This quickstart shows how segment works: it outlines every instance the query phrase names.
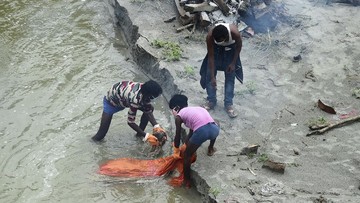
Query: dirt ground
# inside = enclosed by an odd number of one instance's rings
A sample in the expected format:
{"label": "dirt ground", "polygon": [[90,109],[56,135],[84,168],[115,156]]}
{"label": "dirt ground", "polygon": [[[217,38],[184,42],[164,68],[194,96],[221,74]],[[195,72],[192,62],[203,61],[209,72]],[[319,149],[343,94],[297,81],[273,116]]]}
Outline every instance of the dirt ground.
{"label": "dirt ground", "polygon": [[[221,133],[215,145],[218,150],[213,157],[206,156],[207,142],[198,151],[198,159],[192,167],[197,189],[204,195],[204,201],[215,202],[360,202],[360,122],[355,123],[331,130],[321,135],[305,136],[309,132],[308,123],[324,121],[332,123],[360,114],[360,101],[353,92],[360,88],[360,8],[347,4],[334,3],[324,0],[294,0],[292,1],[275,1],[285,5],[289,18],[286,23],[279,23],[275,30],[265,33],[257,33],[251,38],[243,38],[243,48],[241,53],[244,75],[244,85],[236,81],[234,105],[239,115],[236,119],[230,119],[222,108],[224,78],[220,72],[218,80],[218,107],[214,110],[210,111],[211,115],[221,123]],[[189,105],[200,105],[205,101],[206,93],[199,84],[199,71],[202,60],[206,53],[205,37],[206,30],[198,30],[187,39],[188,31],[174,32],[181,25],[176,20],[170,23],[163,22],[177,14],[173,0],[134,1],[118,1],[122,9],[126,9],[131,22],[125,19],[119,20],[120,25],[134,25],[135,29],[126,31],[125,35],[133,35],[134,30],[141,35],[135,42],[136,46],[155,56],[145,59],[151,61],[148,70],[151,76],[165,84],[164,96],[168,99],[176,92],[181,92],[189,97]],[[162,51],[149,45],[155,39],[180,43],[183,57],[177,62],[155,61],[162,56]],[[286,164],[284,173],[278,173],[262,167],[265,158]],[[243,148],[252,144],[260,145],[257,155],[252,156],[238,155]],[[329,114],[319,109],[316,103],[319,99],[328,105],[334,107],[336,114]],[[293,62],[293,57],[300,54],[303,58],[298,62]],[[186,70],[193,66],[195,74]],[[135,53],[134,57],[143,58]]]}

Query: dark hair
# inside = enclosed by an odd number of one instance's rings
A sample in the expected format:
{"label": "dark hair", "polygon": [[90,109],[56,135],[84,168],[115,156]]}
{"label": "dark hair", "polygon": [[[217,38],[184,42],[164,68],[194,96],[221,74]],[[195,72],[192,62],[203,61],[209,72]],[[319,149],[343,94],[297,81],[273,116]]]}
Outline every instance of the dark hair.
{"label": "dark hair", "polygon": [[157,97],[161,94],[162,94],[162,89],[160,85],[155,81],[154,80],[150,80],[146,82],[142,85],[141,90],[141,92],[145,95],[152,96],[156,98]]}
{"label": "dark hair", "polygon": [[173,95],[169,102],[169,108],[172,109],[177,106],[181,108],[180,109],[188,106],[188,102],[187,104],[188,99],[185,95],[177,94]]}
{"label": "dark hair", "polygon": [[216,42],[221,42],[224,38],[228,38],[229,32],[228,34],[228,30],[224,25],[220,24],[220,25],[215,26],[212,32],[212,34]]}

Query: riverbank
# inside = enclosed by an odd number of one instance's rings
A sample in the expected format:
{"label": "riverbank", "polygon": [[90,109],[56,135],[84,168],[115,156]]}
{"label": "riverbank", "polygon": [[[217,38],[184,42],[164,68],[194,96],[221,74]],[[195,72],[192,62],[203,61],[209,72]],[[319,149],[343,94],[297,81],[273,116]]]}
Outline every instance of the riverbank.
{"label": "riverbank", "polygon": [[[275,31],[264,34],[257,34],[252,38],[245,38],[241,56],[244,72],[245,84],[236,83],[234,104],[239,113],[237,119],[229,119],[220,102],[217,108],[210,112],[221,124],[221,134],[216,142],[217,152],[213,157],[206,156],[207,142],[198,151],[198,159],[192,167],[195,183],[205,202],[356,202],[360,197],[360,158],[359,122],[333,130],[322,135],[306,136],[309,131],[307,123],[321,119],[330,122],[340,121],[346,115],[351,116],[358,115],[360,111],[360,101],[353,95],[353,91],[360,87],[360,25],[357,20],[360,16],[359,8],[344,4],[335,4],[327,5],[325,1],[306,1],[296,0],[285,4],[292,21],[288,24],[279,24]],[[164,89],[164,98],[169,99],[172,94],[180,92],[188,96],[190,105],[202,105],[207,93],[200,87],[198,74],[201,62],[206,52],[205,39],[206,31],[197,30],[190,40],[185,38],[183,32],[175,32],[175,28],[180,26],[176,20],[168,24],[163,22],[177,14],[173,1],[167,1],[122,2],[114,1],[115,15],[131,48],[132,58],[149,76],[160,82]],[[151,46],[151,42],[157,39],[179,43],[183,51],[181,61],[175,62],[158,61],[162,56],[161,50]],[[285,174],[273,172],[261,167],[263,157],[286,164]],[[239,155],[242,148],[252,144],[260,145],[257,156],[252,157]],[[315,103],[320,99],[335,108],[337,114],[333,115],[320,110]],[[195,75],[178,74],[185,71],[185,67],[193,67]],[[218,89],[223,89],[223,78],[220,73]],[[293,57],[301,53],[302,59],[298,62],[293,62]],[[222,101],[223,93],[219,90],[218,100]]]}

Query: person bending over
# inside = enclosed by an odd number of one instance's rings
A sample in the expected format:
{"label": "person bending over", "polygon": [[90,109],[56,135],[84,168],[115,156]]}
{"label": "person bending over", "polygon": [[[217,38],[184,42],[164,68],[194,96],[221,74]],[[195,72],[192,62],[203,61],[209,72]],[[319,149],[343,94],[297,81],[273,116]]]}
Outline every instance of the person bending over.
{"label": "person bending over", "polygon": [[240,54],[242,47],[242,39],[236,25],[227,23],[218,23],[209,31],[206,39],[207,49],[207,53],[202,63],[200,73],[201,77],[200,82],[202,88],[206,89],[207,95],[207,102],[202,106],[208,110],[213,109],[217,103],[217,98],[216,94],[217,88],[217,81],[216,79],[217,71],[223,71],[225,76],[224,105],[226,111],[230,118],[238,117],[233,105],[235,78],[239,80],[242,84],[243,80],[243,73],[240,58]]}
{"label": "person bending over", "polygon": [[185,95],[175,94],[171,99],[169,103],[169,107],[172,111],[175,118],[176,132],[173,145],[174,145],[174,157],[180,158],[180,152],[179,148],[181,136],[181,127],[182,123],[189,128],[189,132],[187,138],[185,139],[186,149],[184,153],[184,184],[188,186],[190,185],[190,173],[191,157],[197,150],[205,141],[210,140],[210,143],[208,147],[207,155],[210,156],[214,155],[215,150],[214,146],[216,139],[219,134],[220,129],[206,109],[202,107],[188,107],[188,99]]}
{"label": "person bending over", "polygon": [[[114,84],[109,90],[106,95],[103,99],[103,109],[100,126],[97,133],[92,137],[92,140],[97,141],[101,141],[105,137],[110,125],[112,118],[113,114],[114,114],[125,109],[125,108],[129,108],[128,113],[128,117],[127,122],[130,127],[137,132],[136,136],[142,136],[144,142],[147,141],[153,146],[157,146],[162,142],[152,134],[144,132],[145,129],[149,121],[154,127],[152,132],[165,132],[156,121],[153,114],[154,107],[152,106],[151,101],[157,97],[162,94],[162,88],[157,82],[150,80],[144,83],[129,81],[122,81]],[[135,122],[137,111],[138,110],[142,111],[143,113],[141,117],[139,126]]]}

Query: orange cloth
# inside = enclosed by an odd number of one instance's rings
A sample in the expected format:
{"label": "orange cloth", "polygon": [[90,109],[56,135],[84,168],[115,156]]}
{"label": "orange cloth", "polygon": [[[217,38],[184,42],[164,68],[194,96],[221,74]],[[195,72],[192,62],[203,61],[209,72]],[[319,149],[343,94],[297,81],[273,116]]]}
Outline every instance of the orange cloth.
{"label": "orange cloth", "polygon": [[[183,153],[185,150],[186,146],[182,145],[180,148],[181,154],[181,159],[176,159],[173,155],[166,157],[153,160],[144,160],[129,158],[123,158],[111,160],[100,166],[98,173],[105,175],[111,176],[122,177],[152,177],[161,176],[167,173],[176,169],[180,174],[178,177],[174,177],[168,182],[174,186],[181,186],[183,182],[184,178],[183,171]],[[194,154],[191,160],[192,163],[196,161],[196,155]]]}

